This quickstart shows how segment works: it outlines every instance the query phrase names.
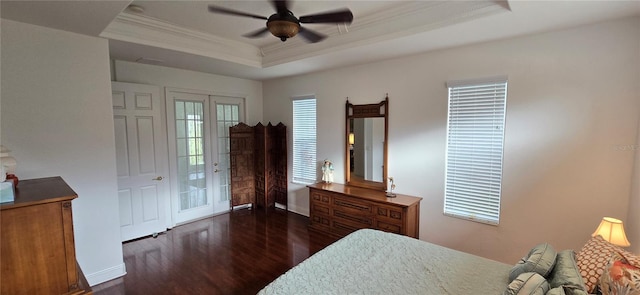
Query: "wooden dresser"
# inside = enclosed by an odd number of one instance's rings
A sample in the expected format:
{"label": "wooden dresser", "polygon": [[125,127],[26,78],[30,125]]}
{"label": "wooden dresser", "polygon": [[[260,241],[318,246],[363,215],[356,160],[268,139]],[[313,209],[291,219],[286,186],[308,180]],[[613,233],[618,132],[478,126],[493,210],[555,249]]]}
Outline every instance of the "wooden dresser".
{"label": "wooden dresser", "polygon": [[0,257],[1,261],[0,278],[0,294],[88,294],[92,293],[76,261],[72,216],[72,208],[71,201],[78,196],[64,181],[61,177],[52,177],[29,180],[21,180],[16,190],[14,202],[0,204]]}
{"label": "wooden dresser", "polygon": [[421,197],[417,197],[398,194],[395,198],[387,198],[385,192],[356,187],[352,187],[339,184],[332,184],[318,183],[309,186],[310,208],[310,228],[328,233],[335,236],[341,237],[362,228],[371,228],[418,238],[419,234],[419,214]]}

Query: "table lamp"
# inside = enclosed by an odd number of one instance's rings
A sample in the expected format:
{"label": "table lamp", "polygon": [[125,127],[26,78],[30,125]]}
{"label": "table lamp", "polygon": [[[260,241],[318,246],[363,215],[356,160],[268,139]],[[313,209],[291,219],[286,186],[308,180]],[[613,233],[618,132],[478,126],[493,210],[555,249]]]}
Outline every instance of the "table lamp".
{"label": "table lamp", "polygon": [[615,245],[626,247],[630,246],[630,243],[627,239],[624,229],[623,223],[621,220],[609,217],[604,217],[596,230],[592,235],[592,237],[599,235],[603,237],[607,241]]}

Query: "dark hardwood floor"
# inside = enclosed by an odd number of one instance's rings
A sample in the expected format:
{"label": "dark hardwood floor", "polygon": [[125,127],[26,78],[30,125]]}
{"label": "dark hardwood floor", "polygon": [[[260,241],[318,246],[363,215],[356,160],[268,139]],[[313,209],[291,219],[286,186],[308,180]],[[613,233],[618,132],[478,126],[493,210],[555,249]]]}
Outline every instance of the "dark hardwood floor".
{"label": "dark hardwood floor", "polygon": [[154,238],[151,237],[123,243],[124,260],[127,272],[125,276],[93,287],[94,294],[100,295],[125,294],[129,295],[138,294],[254,294],[280,275],[321,249],[334,242],[336,239],[307,229],[308,218],[297,214],[278,209],[268,211],[243,209],[176,227]]}

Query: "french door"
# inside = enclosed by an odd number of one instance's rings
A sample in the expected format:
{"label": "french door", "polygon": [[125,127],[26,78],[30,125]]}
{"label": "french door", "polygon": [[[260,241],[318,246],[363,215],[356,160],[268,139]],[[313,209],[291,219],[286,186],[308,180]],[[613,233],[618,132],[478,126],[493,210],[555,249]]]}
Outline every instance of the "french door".
{"label": "french door", "polygon": [[192,93],[175,90],[166,90],[170,162],[172,220],[174,224],[180,224],[230,210],[229,135],[229,127],[244,121],[244,99],[238,97],[216,96],[206,94]]}

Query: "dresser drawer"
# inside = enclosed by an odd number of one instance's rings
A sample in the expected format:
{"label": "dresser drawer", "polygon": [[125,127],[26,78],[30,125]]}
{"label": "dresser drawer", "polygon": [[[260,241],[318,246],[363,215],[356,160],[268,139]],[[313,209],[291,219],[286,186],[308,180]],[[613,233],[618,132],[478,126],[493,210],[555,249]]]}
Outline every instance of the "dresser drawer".
{"label": "dresser drawer", "polygon": [[402,223],[403,219],[403,212],[402,208],[395,207],[389,206],[377,206],[376,211],[375,209],[376,214],[376,218],[384,220],[388,222],[397,223]]}
{"label": "dresser drawer", "polygon": [[313,215],[311,218],[311,224],[314,226],[324,226],[329,227],[330,225],[330,219],[328,216],[318,215]]}
{"label": "dresser drawer", "polygon": [[339,197],[333,197],[333,207],[335,210],[339,210],[346,213],[352,214],[367,215],[371,215],[373,211],[373,207],[372,203],[360,202],[347,198]]}
{"label": "dresser drawer", "polygon": [[329,205],[330,203],[330,195],[318,192],[319,191],[312,190],[311,193],[311,198],[310,198],[313,203],[320,204],[324,204]]}
{"label": "dresser drawer", "polygon": [[337,219],[333,219],[331,222],[331,232],[340,236],[345,236],[360,229],[365,228],[367,227],[365,227],[345,221]]}
{"label": "dresser drawer", "polygon": [[401,234],[402,230],[402,228],[400,225],[392,224],[381,221],[377,221],[376,223],[376,227],[375,228],[383,231],[388,232],[399,234]]}
{"label": "dresser drawer", "polygon": [[373,224],[373,218],[370,216],[364,215],[352,214],[345,210],[341,210],[344,208],[334,208],[332,216],[333,217],[337,219],[341,219],[349,222],[357,224],[363,227],[371,227]]}
{"label": "dresser drawer", "polygon": [[324,206],[316,204],[311,205],[312,215],[318,215],[316,214],[328,216],[330,215],[330,211],[329,207]]}

